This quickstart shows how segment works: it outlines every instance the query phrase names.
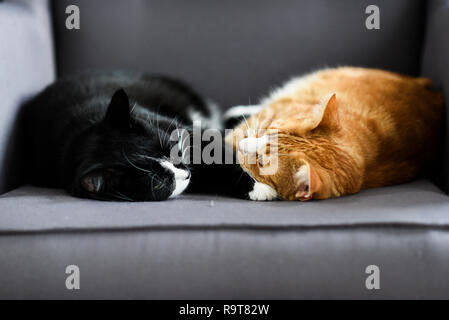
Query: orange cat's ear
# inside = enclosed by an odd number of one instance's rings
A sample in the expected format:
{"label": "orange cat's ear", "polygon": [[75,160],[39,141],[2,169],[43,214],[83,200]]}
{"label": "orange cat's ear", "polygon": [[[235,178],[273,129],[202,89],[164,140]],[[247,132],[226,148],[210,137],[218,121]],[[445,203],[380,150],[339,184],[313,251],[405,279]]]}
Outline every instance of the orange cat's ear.
{"label": "orange cat's ear", "polygon": [[321,181],[313,167],[306,161],[302,161],[303,163],[296,172],[293,177],[295,185],[296,190],[295,191],[295,198],[301,201],[306,201],[312,199],[313,194],[318,191],[321,187]]}
{"label": "orange cat's ear", "polygon": [[338,104],[335,92],[326,102],[326,100],[318,106],[322,108],[318,112],[322,113],[321,121],[319,123],[317,127],[321,128],[325,128],[333,130],[340,130],[340,124],[338,110]]}

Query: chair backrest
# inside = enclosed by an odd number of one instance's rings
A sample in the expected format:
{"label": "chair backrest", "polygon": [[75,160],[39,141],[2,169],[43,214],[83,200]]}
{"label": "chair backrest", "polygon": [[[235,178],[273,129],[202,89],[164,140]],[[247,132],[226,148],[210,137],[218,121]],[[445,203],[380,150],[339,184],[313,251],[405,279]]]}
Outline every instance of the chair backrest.
{"label": "chair backrest", "polygon": [[[366,0],[285,0],[281,1],[263,0],[191,0],[187,1],[181,0],[58,0],[53,2],[59,75],[63,75],[89,68],[130,68],[180,77],[191,83],[202,93],[215,100],[225,108],[232,105],[253,103],[270,90],[293,76],[327,66],[344,65],[356,65],[383,68],[414,75],[419,74],[420,58],[425,18],[424,0],[381,0],[375,1],[380,11],[380,29],[367,30],[365,23],[368,16],[365,9],[373,2]],[[80,8],[80,30],[68,30],[65,26],[66,17],[65,8],[72,3]]]}

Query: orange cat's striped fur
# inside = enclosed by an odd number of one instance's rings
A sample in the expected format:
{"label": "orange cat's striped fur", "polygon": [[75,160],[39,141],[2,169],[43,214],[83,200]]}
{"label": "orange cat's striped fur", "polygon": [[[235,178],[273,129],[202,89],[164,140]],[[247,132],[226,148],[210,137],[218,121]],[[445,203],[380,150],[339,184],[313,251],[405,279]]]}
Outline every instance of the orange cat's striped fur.
{"label": "orange cat's striped fur", "polygon": [[[414,78],[380,70],[348,67],[326,69],[290,81],[261,102],[259,111],[246,121],[242,122],[225,140],[239,150],[239,163],[260,184],[265,184],[281,199],[296,200],[323,199],[355,193],[364,188],[378,187],[401,183],[415,179],[423,173],[433,157],[443,118],[443,103],[441,94],[431,90],[431,80],[423,78]],[[269,150],[274,139],[263,139],[264,147],[247,148],[251,135],[255,135],[257,142],[271,134],[276,133],[278,153],[270,156]],[[263,168],[276,162],[277,170],[271,174],[262,174]],[[251,164],[249,158],[257,155],[255,163]]]}

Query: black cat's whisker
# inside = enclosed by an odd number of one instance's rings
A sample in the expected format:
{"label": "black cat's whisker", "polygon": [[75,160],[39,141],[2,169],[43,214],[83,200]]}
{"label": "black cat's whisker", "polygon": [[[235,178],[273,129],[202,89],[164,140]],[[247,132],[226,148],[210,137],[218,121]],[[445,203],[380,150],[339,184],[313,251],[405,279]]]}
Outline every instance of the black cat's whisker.
{"label": "black cat's whisker", "polygon": [[[176,122],[178,122],[179,116],[177,116],[173,118],[170,123],[165,132],[166,135],[168,135],[168,130],[170,130],[174,122],[178,123]],[[177,127],[176,125],[176,129],[178,129]],[[179,136],[179,133],[178,134]]]}
{"label": "black cat's whisker", "polygon": [[181,156],[184,161],[185,155],[185,153],[188,151],[189,147],[191,147],[191,146],[187,146],[184,150],[183,148],[182,155],[183,156]]}
{"label": "black cat's whisker", "polygon": [[157,109],[156,118],[156,123],[157,121],[156,125],[158,136],[159,141],[160,143],[160,147],[163,148],[162,140],[160,135],[159,120],[159,110],[161,105],[159,104]]}
{"label": "black cat's whisker", "polygon": [[179,130],[178,126],[176,129],[177,135],[177,145],[179,150],[181,150],[181,140],[182,138],[179,131]]}
{"label": "black cat's whisker", "polygon": [[197,146],[193,145],[190,145],[186,147],[182,154],[183,159],[184,157],[184,153],[190,148],[195,148],[195,147],[199,148],[199,149],[201,153],[201,148]]}
{"label": "black cat's whisker", "polygon": [[[178,140],[177,142],[178,150],[178,155],[179,157],[179,152],[180,150],[182,154],[183,146],[183,142],[182,133],[181,135],[178,127],[176,128],[177,132],[177,136]],[[184,163],[184,159],[182,158],[181,157],[181,162]]]}
{"label": "black cat's whisker", "polygon": [[153,174],[151,181],[150,189],[153,199],[155,199],[154,188],[154,181],[155,177]]}
{"label": "black cat's whisker", "polygon": [[126,196],[123,194],[117,191],[116,191],[118,195],[119,195],[125,199],[128,199],[126,200],[134,202],[135,200],[127,196]]}
{"label": "black cat's whisker", "polygon": [[148,170],[142,168],[138,166],[133,163],[132,162],[128,157],[125,152],[123,148],[122,151],[123,155],[128,163],[135,168],[143,172],[149,173],[152,174],[152,172]]}
{"label": "black cat's whisker", "polygon": [[143,158],[152,160],[157,161],[159,161],[159,159],[151,156],[145,155],[137,154],[137,156]]}
{"label": "black cat's whisker", "polygon": [[182,160],[183,164],[185,160],[185,154],[186,150],[184,146],[186,141],[190,136],[188,133],[185,138],[182,141],[181,148],[182,156]]}
{"label": "black cat's whisker", "polygon": [[125,195],[117,190],[111,190],[114,191],[116,194],[116,196],[124,200],[130,201],[134,202],[135,200]]}
{"label": "black cat's whisker", "polygon": [[[115,199],[126,201],[134,202],[135,201],[131,199],[125,196],[126,197],[123,197],[117,194],[111,193],[104,193],[105,196]],[[108,200],[110,199],[100,197],[96,197],[99,199],[104,200]]]}
{"label": "black cat's whisker", "polygon": [[[158,174],[154,174],[152,177],[151,182],[151,186],[150,186],[153,199],[155,198],[154,190],[158,190],[162,188],[167,189],[169,189],[168,188],[165,183],[166,182],[162,180],[156,175]],[[158,185],[154,186],[154,183],[155,179],[158,183]]]}
{"label": "black cat's whisker", "polygon": [[152,117],[153,115],[153,114],[149,112],[148,111],[147,116],[146,122],[149,122],[151,126],[154,126]]}
{"label": "black cat's whisker", "polygon": [[182,139],[181,150],[184,148],[184,144],[185,142],[190,136],[188,133],[185,138]]}
{"label": "black cat's whisker", "polygon": [[130,114],[132,114],[136,106],[137,102],[134,102],[134,103],[130,111]]}
{"label": "black cat's whisker", "polygon": [[[170,137],[172,136],[168,134],[168,132],[171,128],[174,122],[178,123],[179,116],[175,116],[177,117],[174,117],[165,131],[165,135],[169,136]],[[166,147],[170,147],[170,142],[168,138],[166,141]],[[176,130],[178,130],[178,128],[176,125]],[[179,138],[179,131],[177,133]]]}
{"label": "black cat's whisker", "polygon": [[[137,169],[142,171],[148,174],[152,179],[151,182],[153,186],[153,181],[155,180],[159,182],[158,188],[156,189],[160,188],[160,185],[162,185],[162,187],[166,187],[164,182],[157,174],[157,173],[147,170],[144,169],[136,165],[129,160],[129,159],[124,152],[125,159],[126,157],[127,162]],[[155,161],[159,161],[159,159],[150,156],[142,155],[138,155],[139,157],[143,157],[149,159],[151,159]]]}

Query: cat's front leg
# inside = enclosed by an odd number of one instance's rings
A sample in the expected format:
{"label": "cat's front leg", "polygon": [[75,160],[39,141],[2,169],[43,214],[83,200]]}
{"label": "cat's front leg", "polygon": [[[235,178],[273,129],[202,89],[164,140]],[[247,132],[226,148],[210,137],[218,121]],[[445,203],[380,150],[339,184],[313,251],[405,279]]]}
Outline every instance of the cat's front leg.
{"label": "cat's front leg", "polygon": [[[228,195],[234,196],[238,198],[251,200],[256,201],[272,201],[278,199],[278,195],[276,191],[270,186],[266,184],[259,182],[255,180],[237,164],[232,166],[227,166],[225,176],[221,181],[227,181],[228,186],[226,187]],[[230,178],[232,179],[226,179],[225,177]]]}
{"label": "cat's front leg", "polygon": [[248,196],[250,200],[259,201],[270,201],[275,200],[279,197],[278,196],[277,192],[270,186],[266,184],[259,182],[255,182],[253,186],[253,190],[248,193]]}

